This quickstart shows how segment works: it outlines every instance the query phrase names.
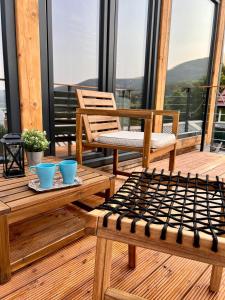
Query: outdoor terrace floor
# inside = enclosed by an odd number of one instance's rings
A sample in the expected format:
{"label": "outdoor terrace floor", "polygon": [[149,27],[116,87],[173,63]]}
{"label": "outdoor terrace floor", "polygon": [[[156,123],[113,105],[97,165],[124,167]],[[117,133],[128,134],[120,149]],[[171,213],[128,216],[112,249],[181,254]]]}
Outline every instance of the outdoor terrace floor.
{"label": "outdoor terrace floor", "polygon": [[[159,300],[164,299],[172,300],[177,299],[196,299],[200,300],[205,299],[225,299],[225,271],[220,291],[217,295],[208,291],[211,267],[205,264],[157,252],[139,248],[138,253],[137,268],[133,271],[128,269],[127,264],[127,245],[116,243],[114,245],[112,275],[112,286],[125,290],[149,299],[155,299]],[[86,237],[39,261],[19,271],[13,275],[10,282],[0,287],[0,299],[15,299],[38,300],[42,299],[51,300],[62,299],[67,300],[72,299],[79,300],[91,299],[94,268],[95,248],[96,237]],[[185,172],[197,173],[202,174],[219,175],[225,178],[225,155],[212,153],[190,152],[177,157],[176,169]],[[137,159],[129,163],[123,163],[127,170],[131,168],[138,169],[141,161]],[[163,168],[167,168],[168,164],[168,159],[152,163],[152,167]],[[118,177],[116,182],[118,187],[123,183],[124,177]],[[30,233],[32,237],[32,230]]]}

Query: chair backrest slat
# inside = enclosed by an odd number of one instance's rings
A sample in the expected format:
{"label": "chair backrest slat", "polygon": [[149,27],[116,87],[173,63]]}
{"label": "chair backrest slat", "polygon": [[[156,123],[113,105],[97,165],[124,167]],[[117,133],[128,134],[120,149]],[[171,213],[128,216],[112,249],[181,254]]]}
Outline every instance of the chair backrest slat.
{"label": "chair backrest slat", "polygon": [[[108,132],[113,132],[117,131],[121,129],[120,122],[118,117],[102,116],[90,116],[84,115],[83,117],[84,125],[87,137],[88,142],[93,142],[94,139],[100,134]],[[81,90],[77,89],[77,95],[78,101],[80,108],[96,109],[109,110],[116,110],[116,104],[113,93],[101,92],[97,91],[85,90]]]}

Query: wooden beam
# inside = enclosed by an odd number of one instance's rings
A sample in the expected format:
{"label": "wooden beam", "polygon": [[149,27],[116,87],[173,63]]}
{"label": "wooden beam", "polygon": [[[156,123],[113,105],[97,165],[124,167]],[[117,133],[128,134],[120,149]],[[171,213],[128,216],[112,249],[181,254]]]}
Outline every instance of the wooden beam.
{"label": "wooden beam", "polygon": [[217,25],[217,29],[215,41],[214,57],[213,62],[212,76],[211,85],[213,86],[210,91],[209,98],[209,106],[208,115],[207,130],[206,143],[210,143],[211,142],[213,126],[214,117],[215,109],[217,94],[217,87],[215,87],[219,85],[220,66],[221,64],[223,45],[225,29],[225,0],[221,0],[220,3],[219,13]]}
{"label": "wooden beam", "polygon": [[42,118],[42,103],[41,80],[40,42],[39,31],[39,13],[38,0],[15,0],[16,33],[17,48],[18,66],[19,88],[21,116],[21,125],[22,129],[29,129],[33,128],[41,130],[43,129]]}
{"label": "wooden beam", "polygon": [[[172,0],[162,0],[161,8],[160,27],[160,32],[158,48],[157,68],[156,85],[156,94],[155,109],[160,110],[164,109],[164,104],[165,90],[167,70],[168,59],[169,45],[170,30],[171,20],[172,4]],[[160,132],[162,124],[162,116],[156,116],[155,121],[154,131]]]}
{"label": "wooden beam", "polygon": [[177,140],[177,149],[182,149],[198,145],[200,145],[201,141],[201,136],[199,135],[195,136],[189,137],[186,138],[180,139]]}

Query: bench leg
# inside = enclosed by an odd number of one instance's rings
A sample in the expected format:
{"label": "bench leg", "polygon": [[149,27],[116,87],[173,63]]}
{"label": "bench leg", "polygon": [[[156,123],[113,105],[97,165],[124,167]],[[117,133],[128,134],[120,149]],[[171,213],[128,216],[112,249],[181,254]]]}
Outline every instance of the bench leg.
{"label": "bench leg", "polygon": [[210,291],[214,292],[218,292],[220,287],[223,271],[223,267],[219,266],[214,266],[213,264],[212,269],[210,283]]}
{"label": "bench leg", "polygon": [[9,230],[8,226],[7,217],[6,215],[2,215],[1,217],[0,215],[0,284],[6,283],[6,282],[10,280],[11,276],[10,258],[9,239]]}
{"label": "bench leg", "polygon": [[169,156],[169,171],[174,171],[175,166],[176,154],[176,147],[174,147],[174,150],[170,151]]}
{"label": "bench leg", "polygon": [[104,239],[105,238],[97,238],[96,252],[95,267],[94,283],[93,292],[93,300],[104,300],[105,296],[105,293],[107,289],[110,285],[111,262],[112,258],[112,241]]}
{"label": "bench leg", "polygon": [[136,265],[136,246],[132,245],[128,245],[128,262],[129,268],[134,269],[135,269]]}

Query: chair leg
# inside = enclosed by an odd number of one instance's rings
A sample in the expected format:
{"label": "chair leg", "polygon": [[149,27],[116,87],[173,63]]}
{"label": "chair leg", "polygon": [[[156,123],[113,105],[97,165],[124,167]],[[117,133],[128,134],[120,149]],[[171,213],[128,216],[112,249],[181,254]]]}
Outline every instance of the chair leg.
{"label": "chair leg", "polygon": [[107,289],[110,285],[111,262],[112,258],[112,241],[104,239],[105,238],[97,238],[96,252],[95,267],[94,284],[93,291],[93,295],[92,299],[95,300],[104,300],[104,296]]}
{"label": "chair leg", "polygon": [[223,271],[223,267],[219,266],[214,266],[213,264],[212,269],[210,283],[210,291],[214,292],[218,292],[220,287]]}
{"label": "chair leg", "polygon": [[128,245],[128,262],[129,268],[134,269],[136,268],[136,246],[132,245]]}
{"label": "chair leg", "polygon": [[142,167],[146,169],[147,168],[149,168],[150,160],[150,152],[149,154],[145,156],[143,152],[142,163]]}
{"label": "chair leg", "polygon": [[118,166],[118,149],[113,149],[113,174],[116,175],[117,174]]}
{"label": "chair leg", "polygon": [[170,150],[169,163],[169,171],[174,171],[175,166],[176,154],[176,147],[174,147],[174,148],[171,152]]}

